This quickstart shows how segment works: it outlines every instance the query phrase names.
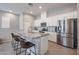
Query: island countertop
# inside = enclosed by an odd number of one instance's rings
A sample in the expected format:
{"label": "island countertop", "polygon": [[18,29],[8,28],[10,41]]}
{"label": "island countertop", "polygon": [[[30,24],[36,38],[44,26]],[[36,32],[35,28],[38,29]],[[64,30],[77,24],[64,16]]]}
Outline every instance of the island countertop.
{"label": "island countertop", "polygon": [[43,36],[48,36],[49,34],[50,33],[45,33],[35,32],[31,32],[26,34],[24,33],[17,33],[23,37],[28,37],[34,39],[32,38],[36,39],[35,38],[45,37]]}
{"label": "island countertop", "polygon": [[[39,55],[43,55],[47,52],[48,48],[48,38],[49,34],[48,33],[44,33],[34,32],[30,32],[32,33],[28,33],[28,36],[24,34],[19,33],[21,34],[21,38],[23,36],[26,40],[31,42],[35,44],[36,46],[36,54]],[[32,50],[34,51],[33,48]],[[27,37],[28,37],[28,38],[27,39]]]}
{"label": "island countertop", "polygon": [[30,32],[32,33],[28,33],[28,37],[36,38],[45,37],[43,36],[48,36],[50,34],[46,33],[42,33]]}

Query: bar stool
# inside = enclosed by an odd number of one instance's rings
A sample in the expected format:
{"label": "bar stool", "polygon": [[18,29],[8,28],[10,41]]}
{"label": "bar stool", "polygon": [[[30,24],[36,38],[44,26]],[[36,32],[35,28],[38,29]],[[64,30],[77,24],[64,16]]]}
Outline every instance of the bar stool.
{"label": "bar stool", "polygon": [[12,45],[13,49],[14,47],[14,51],[16,51],[16,56],[18,53],[17,52],[20,47],[20,42],[19,37],[21,36],[16,35],[13,33],[11,33],[12,39],[12,43],[11,41]]}
{"label": "bar stool", "polygon": [[15,34],[11,33],[12,38],[11,42],[13,48],[14,46],[14,35]]}
{"label": "bar stool", "polygon": [[[34,52],[30,49],[30,51],[29,55],[31,55],[31,52],[35,54],[36,56],[36,51],[35,44],[32,43],[28,41],[27,42],[23,41],[26,39],[21,38],[20,42],[21,48],[25,49],[25,56],[27,52],[27,49],[31,48],[32,47],[34,47],[35,52]],[[20,48],[20,50],[21,50],[21,49]],[[22,51],[21,52],[22,54]]]}

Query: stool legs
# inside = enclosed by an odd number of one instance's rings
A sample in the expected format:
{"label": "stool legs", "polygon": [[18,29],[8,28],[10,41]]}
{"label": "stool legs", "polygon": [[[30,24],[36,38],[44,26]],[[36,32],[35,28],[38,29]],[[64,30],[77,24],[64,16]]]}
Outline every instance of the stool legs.
{"label": "stool legs", "polygon": [[30,54],[31,56],[31,52],[35,54],[36,56],[36,46],[33,46],[34,50],[34,51],[30,49]]}
{"label": "stool legs", "polygon": [[16,51],[16,55],[20,54],[18,52],[19,47],[19,43],[15,41],[14,50]]}
{"label": "stool legs", "polygon": [[[31,49],[30,47],[30,49],[29,54],[30,56],[32,51],[36,56],[36,47],[34,45],[34,53]],[[17,53],[18,51],[17,50],[19,49],[16,49],[16,56],[17,55],[22,53],[21,48],[20,49],[20,53]],[[27,55],[27,47],[25,50],[25,55]]]}
{"label": "stool legs", "polygon": [[25,51],[25,56],[27,52],[27,48]]}
{"label": "stool legs", "polygon": [[34,45],[35,54],[36,56],[36,47]]}
{"label": "stool legs", "polygon": [[29,55],[31,55],[31,49],[30,47],[30,51]]}
{"label": "stool legs", "polygon": [[21,46],[20,48],[20,54],[21,52]]}
{"label": "stool legs", "polygon": [[[34,53],[36,56],[36,46],[34,46]],[[30,51],[29,55],[31,55],[31,52],[33,52],[30,47]],[[27,48],[25,51],[25,56],[27,52]]]}

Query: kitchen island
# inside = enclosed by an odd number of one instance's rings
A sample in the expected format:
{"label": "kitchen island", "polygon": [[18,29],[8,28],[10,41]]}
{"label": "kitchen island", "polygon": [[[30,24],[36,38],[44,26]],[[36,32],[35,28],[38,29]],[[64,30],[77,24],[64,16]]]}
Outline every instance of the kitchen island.
{"label": "kitchen island", "polygon": [[[30,32],[32,33],[28,33],[28,35],[21,34],[22,37],[26,39],[26,40],[31,42],[35,44],[36,46],[36,54],[39,55],[43,55],[47,52],[48,48],[48,38],[49,34],[47,33],[40,33]],[[35,51],[33,48],[31,49],[34,51]],[[33,54],[33,53],[32,52],[32,54]]]}

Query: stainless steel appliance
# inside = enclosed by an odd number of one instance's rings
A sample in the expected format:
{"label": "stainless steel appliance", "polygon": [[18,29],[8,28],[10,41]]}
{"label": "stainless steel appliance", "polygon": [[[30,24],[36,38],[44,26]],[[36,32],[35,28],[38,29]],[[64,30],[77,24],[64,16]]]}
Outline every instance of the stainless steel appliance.
{"label": "stainless steel appliance", "polygon": [[75,18],[71,19],[61,20],[58,20],[58,24],[57,37],[57,43],[64,46],[72,48],[77,48],[77,19]]}

